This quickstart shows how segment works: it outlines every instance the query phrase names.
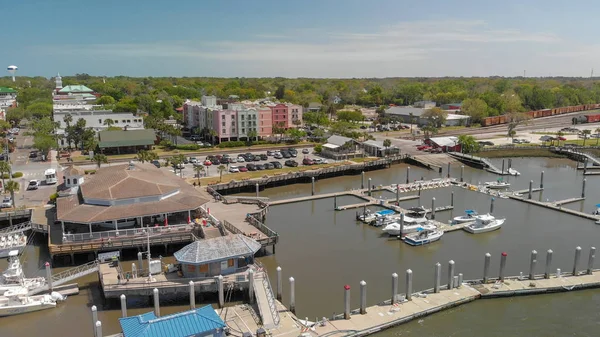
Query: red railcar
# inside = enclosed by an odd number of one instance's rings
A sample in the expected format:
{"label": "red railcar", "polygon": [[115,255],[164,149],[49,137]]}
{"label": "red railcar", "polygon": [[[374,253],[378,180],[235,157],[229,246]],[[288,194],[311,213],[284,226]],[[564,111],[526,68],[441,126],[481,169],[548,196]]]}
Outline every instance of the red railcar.
{"label": "red railcar", "polygon": [[600,122],[600,114],[595,114],[597,115],[585,115],[587,123],[593,123]]}

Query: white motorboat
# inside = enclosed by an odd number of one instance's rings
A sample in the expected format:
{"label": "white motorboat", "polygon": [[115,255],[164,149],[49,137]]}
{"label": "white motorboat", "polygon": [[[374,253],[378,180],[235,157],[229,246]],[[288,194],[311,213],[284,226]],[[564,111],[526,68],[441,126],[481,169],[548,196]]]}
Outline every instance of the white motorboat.
{"label": "white motorboat", "polygon": [[458,224],[468,222],[475,221],[476,217],[478,214],[476,211],[472,210],[465,210],[465,214],[461,216],[454,217],[452,223],[453,224]]}
{"label": "white motorboat", "polygon": [[371,224],[376,220],[380,218],[388,216],[393,214],[396,213],[392,210],[385,209],[377,212],[372,212],[369,210],[362,214],[357,214],[356,219],[361,221],[365,223]]}
{"label": "white motorboat", "polygon": [[424,224],[404,224],[404,226],[397,222],[387,224],[382,230],[391,236],[396,236],[405,235],[416,232],[420,229],[435,229],[438,228],[434,225],[426,223]]}
{"label": "white motorboat", "polygon": [[23,251],[27,243],[27,237],[21,232],[17,233],[6,235],[0,236],[0,258],[8,257],[10,251],[17,250],[19,253]]}
{"label": "white motorboat", "polygon": [[505,182],[501,181],[497,181],[495,182],[485,182],[484,184],[486,188],[491,189],[505,189],[509,187],[510,187],[510,183]]}
{"label": "white motorboat", "polygon": [[591,213],[594,215],[600,215],[600,204],[597,204],[596,207],[597,207],[595,211]]}
{"label": "white motorboat", "polygon": [[6,291],[10,291],[15,289],[22,288],[29,290],[43,286],[46,281],[43,277],[29,278],[25,278],[19,258],[19,253],[17,250],[9,251],[8,258],[8,267],[0,275],[0,295],[3,295]]}
{"label": "white motorboat", "polygon": [[505,221],[505,219],[497,219],[493,216],[489,214],[481,215],[476,217],[475,223],[467,225],[463,229],[468,232],[475,234],[488,232],[496,230],[500,228]]}
{"label": "white motorboat", "polygon": [[27,296],[28,289],[23,288],[5,292],[4,296],[0,297],[0,317],[9,316],[25,313],[48,309],[55,308],[58,301],[64,300],[64,297],[58,293],[54,292],[50,294],[31,296]]}
{"label": "white motorboat", "polygon": [[418,246],[428,244],[437,241],[441,238],[444,233],[443,231],[436,229],[421,229],[413,233],[408,234],[403,238],[404,242],[410,245],[414,246]]}
{"label": "white motorboat", "polygon": [[519,172],[516,170],[512,168],[509,168],[508,171],[509,175],[516,176],[520,176],[520,172]]}

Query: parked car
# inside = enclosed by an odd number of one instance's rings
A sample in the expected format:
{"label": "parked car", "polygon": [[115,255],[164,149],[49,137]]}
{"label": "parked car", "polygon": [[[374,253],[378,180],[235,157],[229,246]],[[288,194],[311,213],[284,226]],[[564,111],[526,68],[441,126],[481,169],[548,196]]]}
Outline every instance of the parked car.
{"label": "parked car", "polygon": [[273,164],[269,163],[267,163],[263,164],[263,165],[266,171],[267,170],[271,170],[275,168]]}
{"label": "parked car", "polygon": [[237,158],[237,162],[240,163],[246,162],[245,161],[245,160],[242,156],[238,156]]}
{"label": "parked car", "polygon": [[520,139],[521,143],[530,143],[530,141],[526,139]]}
{"label": "parked car", "polygon": [[239,169],[239,172],[248,172],[248,168],[244,166],[241,166],[237,169]]}
{"label": "parked car", "polygon": [[2,201],[0,205],[0,207],[5,208],[9,208],[13,206],[13,201],[11,197],[9,196],[5,196]]}
{"label": "parked car", "polygon": [[314,165],[314,161],[312,159],[308,158],[304,158],[302,162],[303,165]]}
{"label": "parked car", "polygon": [[272,156],[276,159],[282,159],[283,157],[281,153],[278,152],[276,153]]}
{"label": "parked car", "polygon": [[265,169],[264,165],[260,164],[256,164],[255,168],[257,169],[255,170],[263,170]]}
{"label": "parked car", "polygon": [[29,158],[32,159],[37,158],[37,151],[31,151],[29,154]]}
{"label": "parked car", "polygon": [[561,141],[565,141],[568,139],[564,138],[566,137],[560,136],[556,138]]}
{"label": "parked car", "polygon": [[302,150],[302,153],[305,154],[309,154],[310,150],[306,148]]}
{"label": "parked car", "polygon": [[280,162],[274,161],[269,163],[273,165],[275,169],[280,169],[282,168],[282,164]]}
{"label": "parked car", "polygon": [[273,156],[274,155],[274,151],[269,150],[268,152],[267,150],[267,156]]}
{"label": "parked car", "polygon": [[313,158],[313,163],[316,164],[324,164],[328,163],[328,161],[324,159],[318,158],[314,159]]}
{"label": "parked car", "polygon": [[521,140],[519,139],[514,138],[516,139],[512,139],[512,143],[515,144],[520,144],[521,142]]}
{"label": "parked car", "polygon": [[157,160],[153,160],[151,163],[158,168],[162,167],[161,166],[160,162]]}
{"label": "parked car", "polygon": [[246,164],[246,167],[248,171],[256,171],[256,165],[251,163],[247,163],[249,164]]}
{"label": "parked car", "polygon": [[265,154],[260,154],[260,159],[263,160],[268,160],[268,156]]}
{"label": "parked car", "polygon": [[28,186],[27,185],[27,190],[37,190],[39,186],[39,181],[34,179],[32,180],[30,180]]}
{"label": "parked car", "polygon": [[236,166],[230,166],[229,171],[231,173],[236,173],[240,172],[239,168]]}
{"label": "parked car", "polygon": [[211,160],[208,160],[208,159],[204,161],[204,166],[211,166],[212,164]]}
{"label": "parked car", "polygon": [[190,157],[189,160],[190,163],[194,164],[198,163],[198,159],[195,157]]}
{"label": "parked car", "polygon": [[215,159],[211,160],[211,163],[215,165],[220,165],[221,163],[219,159],[217,158],[213,158]]}
{"label": "parked car", "polygon": [[297,167],[298,165],[298,163],[294,160],[288,160],[284,162],[285,166],[292,167]]}
{"label": "parked car", "polygon": [[286,151],[282,151],[281,154],[283,157],[283,158],[287,159],[292,157],[290,153]]}
{"label": "parked car", "polygon": [[426,150],[428,148],[432,148],[428,145],[419,145],[418,147],[417,145],[417,150],[422,151]]}
{"label": "parked car", "polygon": [[479,143],[478,141],[479,145],[484,146],[494,146],[494,143],[490,141],[479,141]]}

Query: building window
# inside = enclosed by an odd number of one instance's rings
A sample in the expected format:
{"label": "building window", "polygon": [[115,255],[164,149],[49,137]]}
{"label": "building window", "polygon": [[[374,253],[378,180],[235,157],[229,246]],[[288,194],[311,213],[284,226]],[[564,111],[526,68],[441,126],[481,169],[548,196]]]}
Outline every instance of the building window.
{"label": "building window", "polygon": [[241,129],[241,133],[244,134],[245,134],[245,129]]}
{"label": "building window", "polygon": [[196,266],[194,265],[187,265],[187,271],[191,273],[194,273],[196,270]]}
{"label": "building window", "polygon": [[127,120],[127,123],[131,123],[131,121],[129,120]]}
{"label": "building window", "polygon": [[97,120],[99,121],[99,124],[102,124],[102,119]]}
{"label": "building window", "polygon": [[241,119],[244,120],[245,116],[243,115],[241,115]]}
{"label": "building window", "polygon": [[234,126],[235,126],[235,122],[236,121],[232,120],[231,125]]}
{"label": "building window", "polygon": [[262,126],[263,125],[263,121],[260,121],[260,125]]}
{"label": "building window", "polygon": [[70,185],[71,184],[70,179],[69,177],[67,180],[67,185]]}
{"label": "building window", "polygon": [[78,180],[77,179],[73,179],[73,185],[77,185],[78,184]]}
{"label": "building window", "polygon": [[224,120],[222,123],[223,128],[224,127],[226,126],[226,122]]}
{"label": "building window", "polygon": [[233,267],[234,265],[234,259],[229,259],[228,262],[228,267]]}
{"label": "building window", "polygon": [[265,131],[264,130],[264,128],[261,128],[261,132]]}
{"label": "building window", "polygon": [[222,120],[225,120],[225,115],[220,116],[222,117]]}
{"label": "building window", "polygon": [[199,266],[199,271],[202,273],[207,273],[209,268],[208,269],[208,264],[204,264]]}
{"label": "building window", "polygon": [[244,127],[245,126],[245,122],[241,122],[241,126]]}

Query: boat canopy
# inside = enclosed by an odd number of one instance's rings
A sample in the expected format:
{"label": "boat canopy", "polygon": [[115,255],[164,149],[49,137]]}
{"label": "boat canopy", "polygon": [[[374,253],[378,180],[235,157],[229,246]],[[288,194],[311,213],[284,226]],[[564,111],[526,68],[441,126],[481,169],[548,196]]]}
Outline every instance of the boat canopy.
{"label": "boat canopy", "polygon": [[600,208],[600,204],[596,204],[596,207],[599,208]]}
{"label": "boat canopy", "polygon": [[411,213],[422,213],[427,211],[422,207],[412,207],[414,208],[409,208],[407,211]]}
{"label": "boat canopy", "polygon": [[473,210],[465,210],[465,213],[470,215],[472,214],[476,214],[477,212]]}
{"label": "boat canopy", "polygon": [[388,215],[396,213],[392,210],[386,210],[388,209],[377,212],[377,214],[382,215]]}

